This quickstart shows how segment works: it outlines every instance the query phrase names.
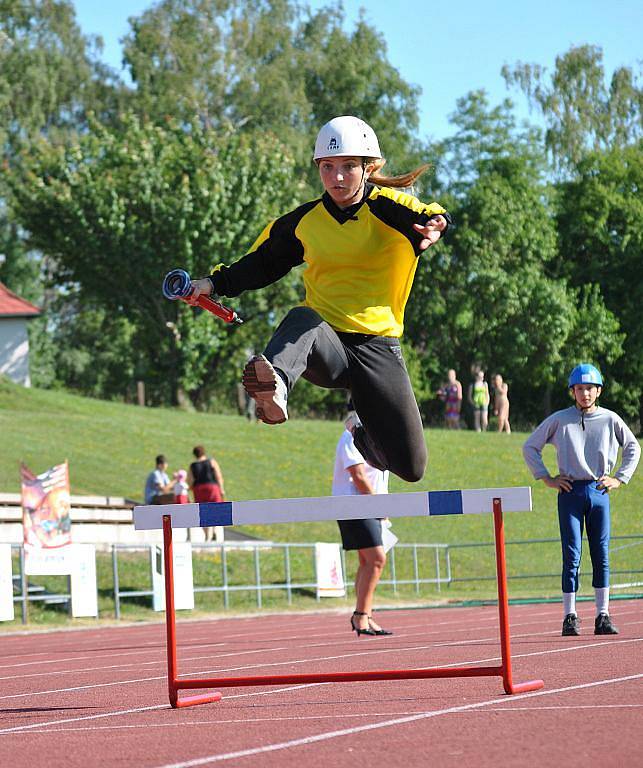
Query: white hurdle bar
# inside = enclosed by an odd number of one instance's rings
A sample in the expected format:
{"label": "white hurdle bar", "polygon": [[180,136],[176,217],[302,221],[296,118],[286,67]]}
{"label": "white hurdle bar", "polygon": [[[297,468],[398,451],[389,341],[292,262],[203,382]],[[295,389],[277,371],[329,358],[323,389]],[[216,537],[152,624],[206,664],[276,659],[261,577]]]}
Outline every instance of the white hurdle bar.
{"label": "white hurdle bar", "polygon": [[224,526],[251,524],[270,524],[335,520],[433,516],[493,513],[493,499],[500,499],[503,512],[532,511],[531,487],[511,487],[506,488],[400,493],[376,495],[362,495],[245,501],[193,503],[174,505],[144,505],[133,507],[135,530],[163,529],[163,515],[171,516],[173,528]]}

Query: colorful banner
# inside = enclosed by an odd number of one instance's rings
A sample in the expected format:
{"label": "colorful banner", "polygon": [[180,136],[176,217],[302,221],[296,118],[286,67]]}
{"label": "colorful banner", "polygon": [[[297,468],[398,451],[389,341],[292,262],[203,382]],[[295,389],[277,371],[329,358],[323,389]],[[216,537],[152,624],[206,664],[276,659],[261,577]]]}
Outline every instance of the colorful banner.
{"label": "colorful banner", "polygon": [[36,476],[23,464],[21,470],[24,543],[25,547],[25,570],[28,575],[47,575],[70,574],[73,566],[70,547],[71,541],[71,504],[68,465],[66,461]]}
{"label": "colorful banner", "polygon": [[38,548],[58,548],[71,544],[71,506],[68,464],[66,462],[52,468],[41,474],[36,476],[23,464],[21,469],[24,544]]}

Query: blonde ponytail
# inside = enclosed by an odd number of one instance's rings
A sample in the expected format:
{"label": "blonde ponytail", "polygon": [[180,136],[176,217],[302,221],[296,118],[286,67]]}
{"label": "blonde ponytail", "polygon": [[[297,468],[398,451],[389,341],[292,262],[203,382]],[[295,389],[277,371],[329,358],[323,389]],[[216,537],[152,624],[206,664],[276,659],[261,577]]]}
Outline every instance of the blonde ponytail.
{"label": "blonde ponytail", "polygon": [[431,168],[431,164],[424,164],[407,173],[389,177],[379,173],[387,160],[379,159],[366,158],[366,163],[374,165],[374,170],[369,177],[369,181],[379,186],[395,188],[406,188],[411,187],[418,178],[426,171]]}

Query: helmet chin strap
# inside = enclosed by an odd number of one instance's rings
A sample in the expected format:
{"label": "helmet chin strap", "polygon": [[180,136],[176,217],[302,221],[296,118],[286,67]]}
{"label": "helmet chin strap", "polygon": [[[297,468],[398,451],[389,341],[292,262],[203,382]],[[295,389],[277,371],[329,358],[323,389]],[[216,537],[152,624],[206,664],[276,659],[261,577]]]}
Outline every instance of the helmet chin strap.
{"label": "helmet chin strap", "polygon": [[591,408],[595,406],[598,395],[593,402],[588,406],[581,406],[574,395],[575,404],[577,408],[581,411],[581,425],[584,432],[585,430],[585,424],[584,417],[587,411]]}
{"label": "helmet chin strap", "polygon": [[365,180],[365,172],[367,163],[365,159],[362,159],[362,176],[359,184],[357,189],[349,199],[351,200],[357,196],[363,188]]}

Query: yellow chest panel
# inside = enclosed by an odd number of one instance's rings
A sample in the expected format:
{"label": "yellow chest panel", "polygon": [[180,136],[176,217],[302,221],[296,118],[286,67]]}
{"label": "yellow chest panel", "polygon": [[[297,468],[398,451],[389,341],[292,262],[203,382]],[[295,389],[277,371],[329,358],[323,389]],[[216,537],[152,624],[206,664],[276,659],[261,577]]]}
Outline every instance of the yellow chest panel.
{"label": "yellow chest panel", "polygon": [[305,248],[303,258],[306,266],[303,276],[306,292],[305,305],[312,307],[337,330],[380,335],[400,336],[403,329],[403,315],[417,265],[417,260],[410,242],[405,236],[373,215],[365,203],[356,214],[356,219],[340,223],[321,205],[317,206],[301,220],[296,229],[296,235]]}

